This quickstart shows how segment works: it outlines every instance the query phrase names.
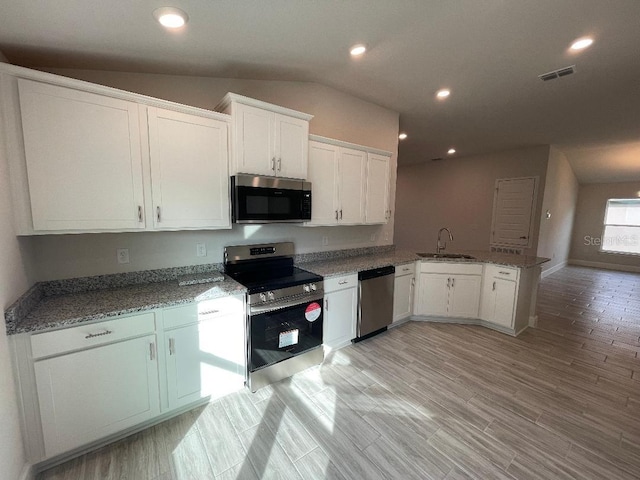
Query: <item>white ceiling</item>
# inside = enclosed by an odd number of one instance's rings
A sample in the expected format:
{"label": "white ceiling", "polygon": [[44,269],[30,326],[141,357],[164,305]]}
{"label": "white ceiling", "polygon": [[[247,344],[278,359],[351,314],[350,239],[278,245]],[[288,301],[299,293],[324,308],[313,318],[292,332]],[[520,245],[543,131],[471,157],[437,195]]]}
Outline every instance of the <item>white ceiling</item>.
{"label": "white ceiling", "polygon": [[[105,1],[59,0],[52,2],[0,0],[0,48],[12,63],[33,67],[64,67],[263,79],[316,81],[400,112],[401,127],[410,137],[400,144],[400,163],[414,163],[445,155],[451,145],[463,156],[539,144],[555,144],[567,154],[581,182],[640,179],[639,133],[640,117],[640,0],[235,0]],[[167,33],[152,18],[153,9],[170,4],[188,11],[191,20],[181,32]],[[577,74],[544,83],[536,75],[575,63]],[[579,54],[570,54],[567,49],[572,40],[587,35],[595,37],[595,45]],[[362,41],[370,47],[368,53],[356,62],[349,57],[347,48]],[[440,87],[450,87],[453,95],[445,102],[435,101],[434,94]]]}

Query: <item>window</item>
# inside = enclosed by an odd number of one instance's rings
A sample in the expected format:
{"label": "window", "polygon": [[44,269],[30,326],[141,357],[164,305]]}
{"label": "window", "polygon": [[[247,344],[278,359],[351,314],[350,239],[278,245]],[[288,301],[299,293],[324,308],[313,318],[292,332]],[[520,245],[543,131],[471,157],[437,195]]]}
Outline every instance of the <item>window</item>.
{"label": "window", "polygon": [[610,199],[607,203],[604,225],[604,230],[601,247],[601,251],[629,254],[640,254],[640,199]]}

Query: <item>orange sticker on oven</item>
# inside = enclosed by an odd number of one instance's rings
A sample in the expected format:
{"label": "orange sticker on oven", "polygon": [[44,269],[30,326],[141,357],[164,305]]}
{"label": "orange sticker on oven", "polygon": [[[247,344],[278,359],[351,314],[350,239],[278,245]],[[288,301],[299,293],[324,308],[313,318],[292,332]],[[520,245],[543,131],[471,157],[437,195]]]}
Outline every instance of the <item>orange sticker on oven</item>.
{"label": "orange sticker on oven", "polygon": [[305,317],[309,322],[313,322],[318,319],[321,313],[321,306],[317,303],[316,302],[309,304],[306,308],[305,313]]}

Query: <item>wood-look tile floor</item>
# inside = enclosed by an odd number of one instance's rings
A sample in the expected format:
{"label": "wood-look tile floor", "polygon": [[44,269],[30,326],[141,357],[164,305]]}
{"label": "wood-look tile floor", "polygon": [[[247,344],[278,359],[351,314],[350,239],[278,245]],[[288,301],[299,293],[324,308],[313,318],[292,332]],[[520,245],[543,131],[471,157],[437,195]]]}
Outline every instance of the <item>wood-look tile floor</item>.
{"label": "wood-look tile floor", "polygon": [[613,479],[640,478],[640,275],[573,267],[568,267],[542,280],[538,302],[539,325],[514,338],[479,327],[411,322],[362,343],[342,349],[326,359],[325,364],[252,394],[244,390],[40,474],[40,479],[331,479],[562,479],[566,478]]}

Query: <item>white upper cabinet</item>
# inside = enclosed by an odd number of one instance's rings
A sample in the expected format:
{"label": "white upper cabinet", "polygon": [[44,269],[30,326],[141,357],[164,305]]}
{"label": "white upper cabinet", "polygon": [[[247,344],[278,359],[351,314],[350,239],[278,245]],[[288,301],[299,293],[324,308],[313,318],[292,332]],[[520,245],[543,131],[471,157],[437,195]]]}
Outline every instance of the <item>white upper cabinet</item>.
{"label": "white upper cabinet", "polygon": [[145,225],[143,210],[143,187],[138,110],[136,103],[19,78],[19,95],[33,227],[35,231],[144,229]]}
{"label": "white upper cabinet", "polygon": [[274,176],[298,179],[307,179],[309,122],[313,116],[246,97],[230,93],[229,92],[215,109],[232,115],[234,124],[233,135],[233,157],[231,174],[239,173]]}
{"label": "white upper cabinet", "polygon": [[[309,171],[308,180],[312,185],[312,220],[306,225],[358,225],[368,223],[385,223],[388,219],[389,185],[389,171],[390,155],[385,152],[368,152],[369,148],[311,135],[309,143]],[[371,195],[371,201],[368,200],[369,196],[368,191]]]}
{"label": "white upper cabinet", "polygon": [[229,183],[228,176],[228,127],[226,122],[208,118],[152,107],[148,107],[149,147],[151,169],[153,210],[153,224],[156,229],[184,229],[193,228],[230,227]]}
{"label": "white upper cabinet", "polygon": [[390,215],[389,206],[389,187],[390,165],[390,157],[369,152],[367,160],[366,210],[365,215],[365,223],[370,224],[379,224],[386,223],[389,219]]}

